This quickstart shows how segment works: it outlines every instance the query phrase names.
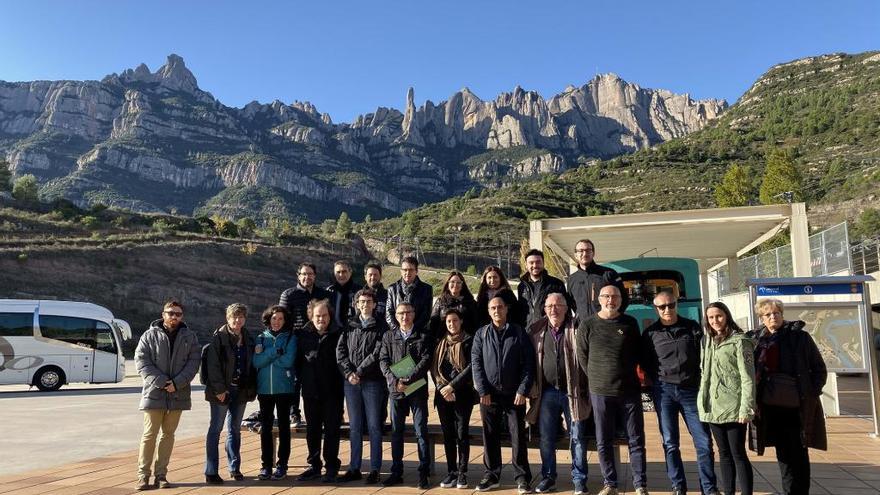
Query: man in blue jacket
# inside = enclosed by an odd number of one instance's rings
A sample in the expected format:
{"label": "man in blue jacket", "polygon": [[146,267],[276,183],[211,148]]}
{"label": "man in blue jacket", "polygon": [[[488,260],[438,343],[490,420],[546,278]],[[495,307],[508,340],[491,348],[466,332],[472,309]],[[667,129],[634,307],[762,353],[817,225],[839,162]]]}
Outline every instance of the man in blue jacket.
{"label": "man in blue jacket", "polygon": [[483,426],[485,476],[477,486],[477,491],[487,491],[499,486],[502,465],[500,439],[502,431],[502,421],[506,420],[510,428],[513,457],[512,463],[519,493],[528,493],[532,477],[527,456],[527,439],[525,429],[526,400],[533,383],[535,372],[535,353],[531,340],[522,327],[507,320],[510,302],[499,296],[489,300],[488,309],[492,322],[476,331],[472,351],[472,370],[475,387],[480,397],[480,410]]}

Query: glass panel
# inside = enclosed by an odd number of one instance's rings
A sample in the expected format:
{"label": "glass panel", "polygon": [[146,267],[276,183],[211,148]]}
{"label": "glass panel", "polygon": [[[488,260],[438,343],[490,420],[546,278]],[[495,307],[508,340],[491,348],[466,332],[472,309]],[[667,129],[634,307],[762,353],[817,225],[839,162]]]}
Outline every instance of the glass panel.
{"label": "glass panel", "polygon": [[85,347],[94,349],[96,346],[96,321],[88,319],[59,316],[44,316],[40,315],[40,329],[43,337],[67,342]]}
{"label": "glass panel", "polygon": [[0,313],[0,336],[8,337],[17,336],[33,336],[33,321],[34,315],[31,313]]}
{"label": "glass panel", "polygon": [[114,354],[116,354],[116,344],[109,326],[102,322],[97,322],[96,345],[96,350],[102,351]]}

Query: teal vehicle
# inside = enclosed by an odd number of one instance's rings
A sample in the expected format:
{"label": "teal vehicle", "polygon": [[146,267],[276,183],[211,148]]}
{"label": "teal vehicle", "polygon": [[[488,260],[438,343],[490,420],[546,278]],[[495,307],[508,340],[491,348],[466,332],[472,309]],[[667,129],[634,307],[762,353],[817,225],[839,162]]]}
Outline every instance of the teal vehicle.
{"label": "teal vehicle", "polygon": [[694,260],[686,258],[656,257],[643,257],[604,263],[604,265],[614,269],[619,273],[629,294],[629,304],[626,313],[637,319],[642,330],[658,319],[652,302],[657,293],[664,290],[673,292],[677,300],[679,315],[701,322],[703,312],[698,263]]}

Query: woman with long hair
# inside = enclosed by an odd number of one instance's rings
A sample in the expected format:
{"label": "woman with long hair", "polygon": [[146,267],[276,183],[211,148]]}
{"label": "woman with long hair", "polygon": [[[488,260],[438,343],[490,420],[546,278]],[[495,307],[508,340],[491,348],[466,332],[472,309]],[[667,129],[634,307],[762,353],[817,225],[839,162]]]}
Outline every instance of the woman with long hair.
{"label": "woman with long hair", "polygon": [[490,323],[490,317],[488,313],[488,303],[500,291],[505,290],[513,292],[509,283],[500,267],[492,265],[486,267],[482,275],[477,297],[476,300],[476,328],[479,328]]}
{"label": "woman with long hair", "polygon": [[451,271],[447,277],[440,295],[434,303],[429,323],[430,335],[437,341],[446,335],[446,326],[443,316],[447,310],[454,308],[458,310],[460,314],[462,328],[468,335],[473,335],[477,327],[476,316],[476,302],[465,281],[464,275],[457,271]]}
{"label": "woman with long hair", "polygon": [[701,380],[697,401],[700,420],[708,424],[718,448],[721,471],[720,487],[723,494],[735,494],[735,482],[738,478],[741,494],[749,495],[753,494],[753,470],[746,452],[746,427],[755,414],[754,343],[735,322],[728,307],[723,302],[713,302],[706,307],[704,321],[705,334],[701,359]]}

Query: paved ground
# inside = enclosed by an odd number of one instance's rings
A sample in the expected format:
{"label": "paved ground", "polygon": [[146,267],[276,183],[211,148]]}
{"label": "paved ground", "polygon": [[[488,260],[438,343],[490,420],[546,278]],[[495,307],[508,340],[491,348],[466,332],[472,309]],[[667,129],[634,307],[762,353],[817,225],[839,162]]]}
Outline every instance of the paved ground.
{"label": "paved ground", "polygon": [[[69,386],[56,393],[42,393],[22,387],[0,387],[0,420],[5,427],[0,446],[0,494],[77,494],[86,493],[119,494],[130,493],[135,479],[137,446],[142,429],[142,417],[137,410],[141,380],[131,377],[119,384]],[[239,483],[229,482],[220,488],[203,486],[204,438],[208,413],[199,388],[194,394],[194,410],[185,413],[179,429],[169,479],[180,483],[179,488],[162,493],[210,493],[271,494],[280,493],[361,495],[378,491],[390,494],[411,494],[419,492],[413,488],[379,489],[361,484],[339,487],[316,484],[264,483],[252,480],[259,468],[259,436],[249,432],[243,432],[243,470],[250,479]],[[824,452],[812,451],[814,494],[880,494],[880,441],[866,435],[873,428],[869,420],[853,418],[832,418],[828,420],[830,451]],[[655,415],[647,414],[649,483],[652,493],[663,493],[668,489]],[[774,454],[771,449],[764,457],[752,457],[756,472],[756,494],[779,491],[779,477]],[[868,404],[865,392],[858,390],[858,380],[849,380],[843,402],[847,412],[864,413]],[[291,470],[294,474],[305,468],[305,446],[303,440],[294,440]],[[697,487],[693,448],[685,443],[683,454],[691,486]],[[571,460],[566,452],[559,452],[560,472],[560,491],[570,491],[570,476],[564,466]],[[407,483],[415,484],[416,454],[412,445],[406,445]],[[482,449],[474,448],[471,453],[471,483],[478,480],[482,470]],[[599,471],[594,454],[589,458],[590,488],[595,494],[600,487],[597,481]],[[503,478],[505,493],[512,493],[513,481],[509,466]],[[537,450],[531,450],[532,471],[537,476],[541,462]],[[436,452],[439,472],[446,465],[441,445]],[[340,456],[345,466],[348,458],[348,444],[343,440]],[[390,448],[386,443],[384,457],[386,470],[390,460]],[[622,480],[630,479],[627,471],[620,476]],[[438,422],[432,411],[430,422]]]}

